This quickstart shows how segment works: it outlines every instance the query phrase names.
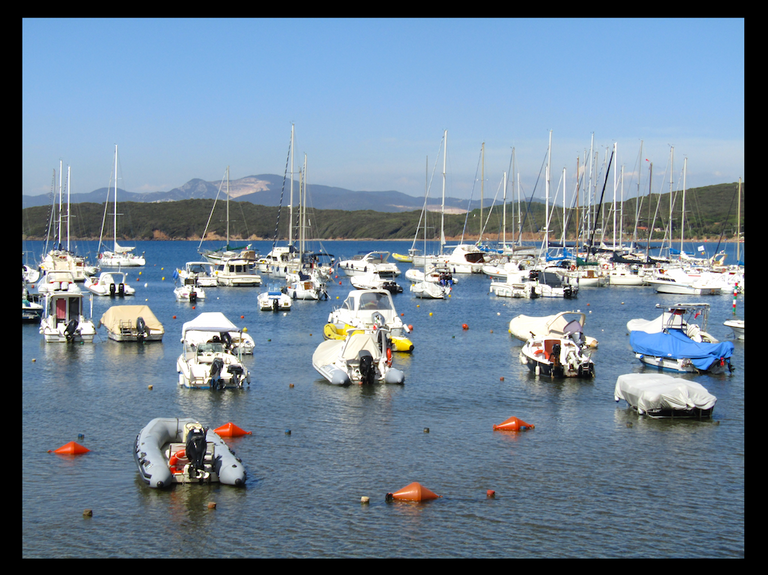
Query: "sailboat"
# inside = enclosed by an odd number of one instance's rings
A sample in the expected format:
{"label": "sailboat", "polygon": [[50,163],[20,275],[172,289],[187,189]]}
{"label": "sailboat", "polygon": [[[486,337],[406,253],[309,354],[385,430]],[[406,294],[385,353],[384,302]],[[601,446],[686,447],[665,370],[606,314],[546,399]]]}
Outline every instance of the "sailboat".
{"label": "sailboat", "polygon": [[[68,166],[67,185],[67,203],[66,224],[67,228],[66,249],[63,248],[62,239],[62,214],[63,210],[62,201],[62,168],[60,161],[59,182],[59,199],[56,247],[45,254],[39,267],[42,274],[46,274],[50,272],[71,272],[75,282],[83,282],[91,275],[95,274],[98,269],[94,266],[87,266],[85,258],[74,254],[70,249],[69,229],[70,225],[70,205],[69,200],[71,187],[70,182],[70,170]],[[39,279],[27,279],[31,283]],[[52,219],[49,225],[49,231],[53,221]]]}
{"label": "sailboat", "polygon": [[[230,246],[230,236],[229,225],[230,221],[229,210],[230,193],[229,186],[229,166],[227,166],[226,173],[226,192],[227,196],[226,207],[226,246],[215,250],[202,250],[201,247],[206,238],[208,226],[213,215],[221,188],[221,183],[205,229],[202,236],[198,250],[201,255],[209,262],[213,264],[221,264],[226,260],[234,258],[238,258],[247,262],[253,268],[256,263],[256,256],[255,251],[251,249],[251,245],[234,247]],[[259,283],[255,284],[250,283],[247,285],[260,285],[260,278]]]}
{"label": "sailboat", "polygon": [[[135,247],[120,246],[117,241],[117,185],[118,149],[116,144],[115,149],[115,192],[113,222],[113,241],[114,245],[112,251],[105,250],[103,251],[99,250],[99,262],[101,267],[140,267],[147,264],[143,252],[140,257],[132,253]],[[99,247],[101,247],[102,242],[100,237]],[[106,203],[105,205],[105,217],[106,215]]]}

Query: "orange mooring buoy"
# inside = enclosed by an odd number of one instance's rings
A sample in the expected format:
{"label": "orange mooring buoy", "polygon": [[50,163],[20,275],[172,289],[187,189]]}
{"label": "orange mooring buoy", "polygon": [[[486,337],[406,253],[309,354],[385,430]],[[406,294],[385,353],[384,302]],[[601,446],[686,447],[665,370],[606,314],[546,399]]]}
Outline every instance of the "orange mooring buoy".
{"label": "orange mooring buoy", "polygon": [[247,432],[242,429],[234,424],[230,422],[214,430],[220,437],[236,437],[244,435],[248,435],[253,432],[247,431]]}
{"label": "orange mooring buoy", "polygon": [[393,499],[415,501],[423,501],[435,499],[442,497],[438,495],[416,482],[414,482],[393,493],[388,493],[385,498],[389,500]]}
{"label": "orange mooring buoy", "polygon": [[518,431],[532,429],[536,426],[527,423],[522,420],[518,418],[513,416],[508,419],[502,423],[498,425],[494,425],[493,430],[514,431]]}
{"label": "orange mooring buoy", "polygon": [[90,451],[90,450],[79,444],[73,441],[68,443],[55,450],[54,449],[54,453],[68,455],[78,455],[86,453]]}

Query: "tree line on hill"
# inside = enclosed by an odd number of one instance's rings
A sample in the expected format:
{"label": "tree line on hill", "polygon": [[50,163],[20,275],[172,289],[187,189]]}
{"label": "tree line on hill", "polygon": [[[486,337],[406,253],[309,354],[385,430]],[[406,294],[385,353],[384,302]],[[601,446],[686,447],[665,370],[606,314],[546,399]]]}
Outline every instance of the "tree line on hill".
{"label": "tree line on hill", "polygon": [[[151,203],[123,202],[119,205],[117,238],[121,240],[199,240],[207,227],[206,239],[224,239],[226,235],[226,211],[224,202],[219,201],[212,215],[213,200],[201,199]],[[441,214],[429,211],[425,221],[420,210],[404,212],[325,210],[307,209],[306,224],[306,239],[349,240],[375,239],[388,240],[424,239],[434,240],[440,237]],[[477,240],[485,221],[483,239],[495,240],[538,239],[542,237],[546,223],[544,202],[524,201],[519,205],[507,202],[506,211],[498,204],[460,214],[444,214],[445,238]],[[738,207],[741,211],[740,223],[743,237],[745,207],[743,182],[739,199],[737,182],[686,190],[684,238],[691,240],[713,238],[732,239],[737,235]],[[667,193],[628,199],[616,208],[616,234],[622,231],[625,238],[635,236],[640,240],[664,238],[670,221],[670,199],[672,203],[672,238],[680,238],[682,192]],[[287,206],[269,207],[246,202],[230,201],[229,234],[231,240],[284,240],[288,238],[289,210]],[[70,238],[84,240],[112,239],[112,204],[105,210],[104,203],[79,203],[70,205]],[[45,240],[58,223],[53,205],[22,209],[22,239]],[[591,209],[589,230],[582,227],[581,239],[611,242],[613,235],[613,199]],[[561,240],[565,222],[567,240],[574,240],[578,220],[585,221],[586,207],[564,209],[550,205],[550,241]],[[298,209],[293,207],[293,238],[298,239]],[[503,229],[506,219],[506,235]]]}

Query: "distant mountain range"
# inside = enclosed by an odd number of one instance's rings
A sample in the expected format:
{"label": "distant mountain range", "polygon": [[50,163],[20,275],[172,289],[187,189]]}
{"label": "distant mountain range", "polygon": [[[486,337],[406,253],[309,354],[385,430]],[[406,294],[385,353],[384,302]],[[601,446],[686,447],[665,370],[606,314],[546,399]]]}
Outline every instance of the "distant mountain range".
{"label": "distant mountain range", "polygon": [[[411,196],[397,191],[354,191],[337,187],[313,184],[307,184],[309,203],[314,209],[365,210],[372,210],[382,212],[398,212],[420,210],[424,204],[424,198]],[[229,182],[230,199],[265,206],[279,206],[282,194],[282,206],[288,206],[290,198],[290,181],[284,181],[284,177],[268,174],[240,178]],[[136,193],[118,189],[118,201],[148,203],[177,201],[191,199],[215,199],[220,189],[219,200],[226,200],[226,182],[214,181],[209,182],[195,178],[180,187],[164,192]],[[89,193],[75,193],[70,195],[70,203],[82,203],[89,202],[101,204],[107,199],[107,188],[100,188]],[[457,213],[480,207],[480,200],[471,201],[454,198],[445,198],[446,212]],[[32,196],[23,195],[23,204],[25,208],[48,205],[52,202],[49,194]],[[431,197],[429,209],[439,209],[441,198]],[[298,202],[299,183],[294,181],[294,203]],[[114,201],[114,190],[110,190],[110,201]],[[488,207],[492,202],[485,199],[484,204]]]}

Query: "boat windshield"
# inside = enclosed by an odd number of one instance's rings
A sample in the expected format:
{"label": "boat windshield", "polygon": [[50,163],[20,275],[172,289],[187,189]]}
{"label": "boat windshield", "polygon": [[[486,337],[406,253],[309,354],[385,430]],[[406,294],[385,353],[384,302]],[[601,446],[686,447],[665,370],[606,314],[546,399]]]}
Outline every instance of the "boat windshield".
{"label": "boat windshield", "polygon": [[392,310],[391,300],[388,293],[379,293],[373,292],[371,293],[367,293],[361,294],[359,309],[364,310],[381,310],[388,311]]}
{"label": "boat windshield", "polygon": [[201,343],[196,346],[197,353],[225,353],[225,344],[221,342],[208,342],[206,343]]}

